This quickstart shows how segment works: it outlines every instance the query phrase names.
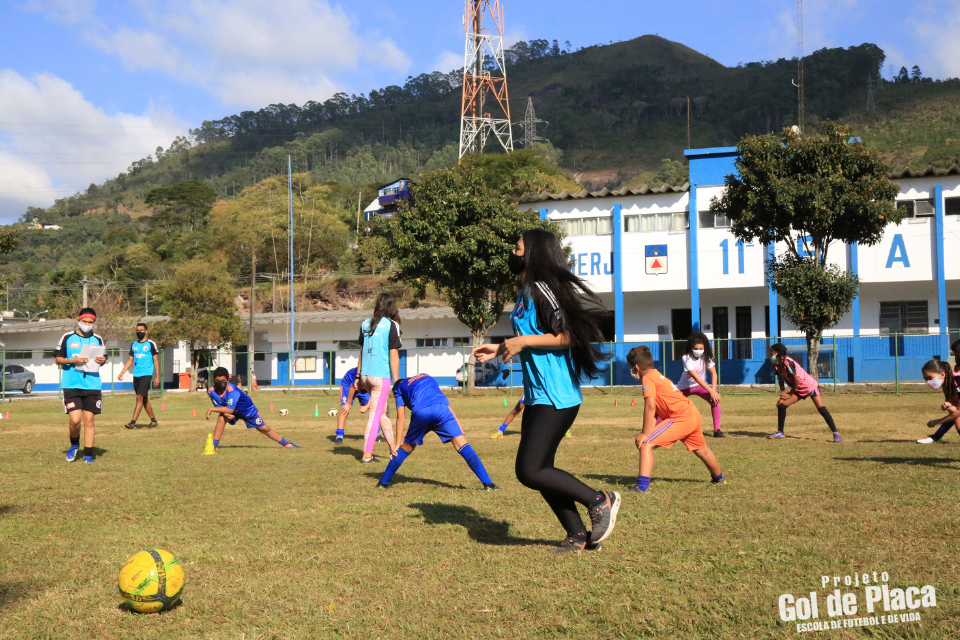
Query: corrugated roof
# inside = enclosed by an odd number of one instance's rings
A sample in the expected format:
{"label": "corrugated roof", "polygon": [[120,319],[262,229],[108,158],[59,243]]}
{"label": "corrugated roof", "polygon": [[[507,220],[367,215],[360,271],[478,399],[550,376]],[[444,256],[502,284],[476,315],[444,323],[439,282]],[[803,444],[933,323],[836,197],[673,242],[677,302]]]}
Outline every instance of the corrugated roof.
{"label": "corrugated roof", "polygon": [[898,172],[892,172],[888,173],[888,178],[893,179],[909,178],[932,177],[937,176],[960,175],[960,168],[955,163],[946,169],[940,168],[936,168],[931,165],[920,171],[914,171],[908,168]]}
{"label": "corrugated roof", "polygon": [[689,182],[679,186],[664,185],[660,187],[651,187],[645,184],[638,188],[629,188],[625,187],[611,191],[605,188],[598,191],[591,192],[586,189],[574,193],[564,190],[557,194],[552,194],[545,191],[540,193],[526,193],[516,198],[511,198],[515,202],[521,204],[551,200],[565,200],[593,198],[620,197],[634,195],[639,195],[688,192],[690,187]]}
{"label": "corrugated roof", "polygon": [[[23,322],[17,321],[0,324],[0,334],[11,334],[41,332],[50,332],[57,331],[65,333],[75,328],[77,324],[77,319],[50,319],[50,320]],[[153,323],[168,320],[169,316],[158,316],[136,317],[130,319],[136,322],[144,322],[149,325]]]}

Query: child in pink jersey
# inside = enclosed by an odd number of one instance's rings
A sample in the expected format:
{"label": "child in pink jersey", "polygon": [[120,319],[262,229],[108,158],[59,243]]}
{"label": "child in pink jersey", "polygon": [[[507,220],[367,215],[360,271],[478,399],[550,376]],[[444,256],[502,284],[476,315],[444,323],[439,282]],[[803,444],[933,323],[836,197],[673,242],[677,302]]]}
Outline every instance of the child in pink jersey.
{"label": "child in pink jersey", "polygon": [[[721,418],[720,397],[717,389],[718,379],[715,363],[715,359],[708,338],[701,332],[695,332],[689,337],[686,349],[681,359],[684,367],[681,377],[676,386],[685,396],[695,395],[710,403],[714,430],[714,437],[721,438],[726,437],[721,430]],[[711,385],[706,383],[707,371],[711,377]]]}
{"label": "child in pink jersey", "polygon": [[[827,425],[833,433],[833,442],[838,443],[842,441],[831,414],[824,405],[817,381],[806,372],[801,365],[787,355],[787,347],[781,343],[772,344],[769,351],[770,361],[774,365],[781,393],[777,403],[778,413],[778,430],[768,437],[774,439],[781,439],[785,437],[783,431],[787,408],[807,397],[811,398]],[[785,390],[785,384],[791,388],[789,392]]]}

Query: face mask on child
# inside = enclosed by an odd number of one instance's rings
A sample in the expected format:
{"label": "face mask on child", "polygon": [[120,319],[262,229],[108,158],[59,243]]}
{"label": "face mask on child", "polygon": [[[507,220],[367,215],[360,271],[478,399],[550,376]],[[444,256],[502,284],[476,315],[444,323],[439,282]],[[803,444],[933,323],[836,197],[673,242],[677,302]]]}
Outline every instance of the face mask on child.
{"label": "face mask on child", "polygon": [[772,355],[769,359],[770,363],[776,366],[777,365],[779,364],[779,360],[777,357],[773,356]]}
{"label": "face mask on child", "polygon": [[942,377],[936,377],[938,378],[931,379],[926,381],[929,386],[934,390],[938,390],[941,388],[944,381]]}
{"label": "face mask on child", "polygon": [[693,349],[692,351],[693,355],[697,358],[699,358],[703,356],[705,350],[703,349]]}

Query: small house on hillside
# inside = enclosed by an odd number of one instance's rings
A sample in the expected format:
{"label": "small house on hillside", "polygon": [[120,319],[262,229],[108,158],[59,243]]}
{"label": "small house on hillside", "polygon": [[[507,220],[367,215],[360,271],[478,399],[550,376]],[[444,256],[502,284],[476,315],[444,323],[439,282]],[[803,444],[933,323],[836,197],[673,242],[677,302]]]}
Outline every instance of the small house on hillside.
{"label": "small house on hillside", "polygon": [[386,218],[391,218],[396,211],[397,203],[402,200],[411,199],[410,188],[411,180],[407,178],[401,178],[391,183],[383,186],[378,189],[378,197],[369,204],[364,211],[364,217],[365,221],[370,221],[376,216],[380,216]]}

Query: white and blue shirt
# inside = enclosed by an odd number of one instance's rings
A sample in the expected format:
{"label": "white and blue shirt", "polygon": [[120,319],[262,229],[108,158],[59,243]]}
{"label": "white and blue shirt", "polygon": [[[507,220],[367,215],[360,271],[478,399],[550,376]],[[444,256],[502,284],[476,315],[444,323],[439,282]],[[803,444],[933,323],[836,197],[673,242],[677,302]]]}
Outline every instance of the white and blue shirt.
{"label": "white and blue shirt", "polygon": [[136,341],[131,344],[129,355],[134,358],[134,365],[133,376],[138,377],[151,376],[155,373],[154,360],[154,356],[158,354],[158,348],[154,341],[150,340]]}
{"label": "white and blue shirt", "polygon": [[[93,373],[83,371],[83,365],[66,364],[62,366],[61,389],[102,390],[102,385],[99,372]],[[55,357],[71,359],[79,356],[84,345],[104,345],[104,341],[99,335],[92,333],[88,336],[84,336],[77,332],[73,331],[62,336],[54,353]]]}
{"label": "white and blue shirt", "polygon": [[391,319],[384,317],[379,322],[376,328],[370,333],[372,318],[368,318],[362,324],[359,340],[361,347],[361,370],[358,374],[378,378],[391,378],[390,359],[390,351],[395,349],[399,350],[402,346],[399,325]]}
{"label": "white and blue shirt", "polygon": [[[520,352],[524,386],[524,404],[528,406],[542,404],[552,405],[558,410],[580,405],[583,401],[578,377],[575,372],[570,348],[556,349],[544,349],[527,347]],[[563,314],[552,292],[544,283],[536,282],[535,286],[542,304],[536,305],[532,296],[526,290],[521,290],[511,317],[511,325],[516,335],[559,335],[563,333]]]}

